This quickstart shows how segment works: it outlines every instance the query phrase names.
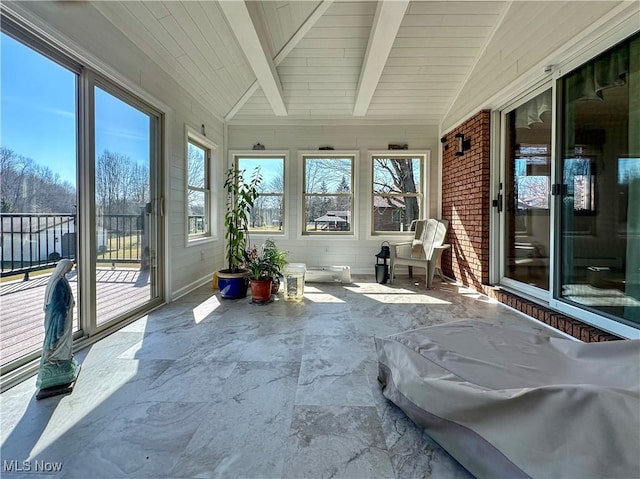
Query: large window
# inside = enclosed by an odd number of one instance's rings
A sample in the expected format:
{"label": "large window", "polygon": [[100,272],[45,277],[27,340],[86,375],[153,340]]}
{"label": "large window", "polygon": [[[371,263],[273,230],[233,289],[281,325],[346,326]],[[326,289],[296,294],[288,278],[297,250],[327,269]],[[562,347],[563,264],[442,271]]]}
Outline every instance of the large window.
{"label": "large window", "polygon": [[354,188],[354,175],[356,158],[355,154],[330,153],[332,154],[303,154],[303,195],[304,213],[303,234],[353,234],[354,230],[353,222]]}
{"label": "large window", "polygon": [[373,179],[372,192],[372,233],[386,233],[407,231],[414,220],[423,217],[424,205],[424,174],[426,159],[426,154],[412,154],[408,152],[401,154],[394,154],[385,152],[371,154]]}
{"label": "large window", "polygon": [[258,188],[259,194],[250,213],[249,231],[254,233],[275,234],[282,234],[285,230],[285,206],[284,202],[285,186],[285,161],[287,156],[286,152],[266,152],[262,154],[254,152],[243,153],[239,152],[232,152],[232,160],[237,165],[238,169],[247,171],[245,177],[248,182],[254,170],[259,169],[263,179]]}
{"label": "large window", "polygon": [[189,240],[193,240],[206,237],[211,235],[211,168],[212,146],[206,140],[188,130],[187,135],[188,139],[186,160],[187,176],[187,232]]}

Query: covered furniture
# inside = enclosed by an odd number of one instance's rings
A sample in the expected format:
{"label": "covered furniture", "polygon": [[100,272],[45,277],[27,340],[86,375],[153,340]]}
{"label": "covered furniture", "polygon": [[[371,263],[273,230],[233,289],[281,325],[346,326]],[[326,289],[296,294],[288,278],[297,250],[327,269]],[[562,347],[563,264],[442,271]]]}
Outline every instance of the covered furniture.
{"label": "covered furniture", "polygon": [[409,276],[412,277],[412,270],[413,266],[425,268],[425,288],[430,289],[436,269],[442,274],[440,268],[441,255],[444,250],[451,246],[443,244],[446,236],[448,225],[448,221],[444,220],[430,219],[426,220],[415,220],[412,224],[414,231],[414,239],[410,242],[394,244],[390,245],[391,249],[390,262],[390,282],[393,283],[396,265],[405,265],[409,267]]}
{"label": "covered furniture", "polygon": [[633,478],[640,477],[640,340],[625,340],[600,343],[586,343],[557,336],[552,332],[530,326],[508,326],[466,320],[409,331],[385,338],[376,338],[380,382],[384,396],[396,404],[467,469],[478,478]]}

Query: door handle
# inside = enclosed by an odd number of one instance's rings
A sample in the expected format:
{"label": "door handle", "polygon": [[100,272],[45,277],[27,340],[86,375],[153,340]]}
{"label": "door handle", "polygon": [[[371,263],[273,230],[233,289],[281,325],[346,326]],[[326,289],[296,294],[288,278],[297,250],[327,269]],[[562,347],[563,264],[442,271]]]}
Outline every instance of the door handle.
{"label": "door handle", "polygon": [[501,193],[499,193],[497,199],[495,199],[492,201],[492,205],[493,207],[497,207],[499,213],[502,212],[503,208],[503,197]]}

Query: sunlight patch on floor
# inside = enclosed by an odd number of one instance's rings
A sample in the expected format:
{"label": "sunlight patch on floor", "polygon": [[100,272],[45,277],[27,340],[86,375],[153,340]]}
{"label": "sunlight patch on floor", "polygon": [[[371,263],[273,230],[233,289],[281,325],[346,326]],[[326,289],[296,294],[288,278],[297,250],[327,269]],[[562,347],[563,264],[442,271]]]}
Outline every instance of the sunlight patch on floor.
{"label": "sunlight patch on floor", "polygon": [[434,304],[449,305],[453,303],[447,301],[426,295],[422,295],[413,293],[411,294],[363,294],[366,298],[374,300],[378,302],[389,304]]}
{"label": "sunlight patch on floor", "polygon": [[345,303],[345,301],[332,295],[324,293],[309,293],[305,287],[304,298],[314,303]]}
{"label": "sunlight patch on floor", "polygon": [[345,286],[344,288],[352,292],[359,293],[375,293],[398,294],[419,294],[415,292],[407,289],[384,285],[385,284],[371,283],[354,283],[350,286]]}
{"label": "sunlight patch on floor", "polygon": [[213,296],[206,301],[196,306],[192,311],[195,323],[198,324],[202,321],[209,315],[215,311],[221,305],[219,300],[217,297]]}
{"label": "sunlight patch on floor", "polygon": [[[83,375],[81,370],[72,393],[65,396],[59,396],[59,402],[48,421],[44,429],[31,449],[27,459],[33,461],[43,459],[39,456],[77,426],[84,418],[100,408],[104,402],[109,400],[111,395],[135,379],[139,373],[139,360],[129,361],[128,367],[119,370],[115,373],[108,375],[108,379],[97,379],[88,372]],[[86,401],[79,403],[75,398],[85,394],[88,389],[98,389],[94,395],[94,401]],[[91,350],[82,362],[86,362],[91,353]],[[101,382],[100,386],[96,386],[96,381]]]}

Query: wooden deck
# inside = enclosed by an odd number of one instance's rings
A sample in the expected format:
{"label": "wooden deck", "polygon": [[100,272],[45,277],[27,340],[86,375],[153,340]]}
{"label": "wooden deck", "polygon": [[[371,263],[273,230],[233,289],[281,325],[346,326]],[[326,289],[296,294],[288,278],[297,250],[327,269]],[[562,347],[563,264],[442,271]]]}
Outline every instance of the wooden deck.
{"label": "wooden deck", "polygon": [[[40,350],[44,339],[44,321],[43,302],[45,289],[50,275],[42,275],[28,281],[16,281],[0,285],[0,365],[4,365],[27,354]],[[119,315],[144,304],[150,297],[149,273],[133,269],[99,269],[96,276],[97,284],[97,309],[98,325]],[[78,302],[77,283],[77,272],[74,270],[67,275],[76,303]],[[74,309],[74,331],[78,331],[77,303]]]}

